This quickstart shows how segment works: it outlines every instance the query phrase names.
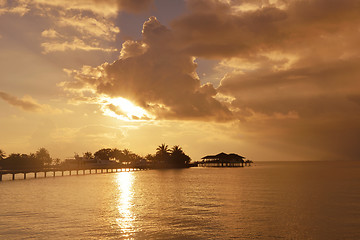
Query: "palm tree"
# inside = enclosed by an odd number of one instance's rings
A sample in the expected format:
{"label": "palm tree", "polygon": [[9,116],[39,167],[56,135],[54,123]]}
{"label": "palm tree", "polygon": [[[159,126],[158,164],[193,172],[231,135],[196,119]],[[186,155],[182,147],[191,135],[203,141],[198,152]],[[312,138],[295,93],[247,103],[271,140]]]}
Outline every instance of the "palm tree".
{"label": "palm tree", "polygon": [[132,152],[128,149],[123,149],[122,152],[124,156],[124,161],[128,164],[134,164],[139,157],[138,155]]}
{"label": "palm tree", "polygon": [[158,155],[168,155],[171,151],[168,147],[168,145],[164,144],[162,144],[156,148],[157,152],[155,153]]}
{"label": "palm tree", "polygon": [[162,144],[156,148],[157,151],[155,156],[155,160],[159,163],[163,164],[167,162],[169,159],[171,150],[167,147],[169,146],[165,144]]}
{"label": "palm tree", "polygon": [[171,164],[173,164],[174,167],[182,167],[186,166],[189,162],[190,161],[190,157],[186,155],[180,146],[176,145],[171,149],[171,154],[170,158]]}
{"label": "palm tree", "polygon": [[171,150],[171,154],[183,154],[184,153],[182,149],[179,145],[175,145]]}
{"label": "palm tree", "polygon": [[132,154],[130,150],[128,149],[123,149],[122,152],[125,156],[126,159],[128,159],[131,154]]}

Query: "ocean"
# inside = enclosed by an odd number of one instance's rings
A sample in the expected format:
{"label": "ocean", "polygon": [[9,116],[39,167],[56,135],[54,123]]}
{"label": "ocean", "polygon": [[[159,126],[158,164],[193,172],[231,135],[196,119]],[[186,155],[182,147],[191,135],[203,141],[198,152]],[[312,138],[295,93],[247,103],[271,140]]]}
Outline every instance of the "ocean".
{"label": "ocean", "polygon": [[154,170],[43,178],[11,181],[4,179],[0,184],[0,239],[327,239],[360,239],[360,162],[344,162],[256,162],[252,167],[236,168],[201,168]]}

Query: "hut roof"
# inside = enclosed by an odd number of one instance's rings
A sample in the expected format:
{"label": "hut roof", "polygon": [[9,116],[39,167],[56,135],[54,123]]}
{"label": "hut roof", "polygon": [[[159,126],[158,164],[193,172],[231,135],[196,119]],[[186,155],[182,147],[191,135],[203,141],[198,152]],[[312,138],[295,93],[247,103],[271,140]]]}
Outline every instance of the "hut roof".
{"label": "hut roof", "polygon": [[232,153],[228,155],[230,157],[236,159],[242,159],[246,158],[237,154]]}
{"label": "hut roof", "polygon": [[223,152],[220,153],[215,156],[215,157],[219,159],[225,159],[229,157],[229,155]]}
{"label": "hut roof", "polygon": [[223,152],[220,153],[216,155],[208,155],[202,158],[202,159],[206,159],[223,160],[241,160],[245,158],[246,157],[241,156],[237,154],[231,153],[232,154],[227,154]]}

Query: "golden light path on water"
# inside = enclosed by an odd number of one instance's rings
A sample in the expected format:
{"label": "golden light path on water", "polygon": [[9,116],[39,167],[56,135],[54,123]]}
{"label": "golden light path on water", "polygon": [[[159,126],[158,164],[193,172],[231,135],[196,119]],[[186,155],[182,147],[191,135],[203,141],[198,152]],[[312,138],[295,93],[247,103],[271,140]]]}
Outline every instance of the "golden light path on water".
{"label": "golden light path on water", "polygon": [[132,172],[122,172],[117,174],[116,179],[117,186],[118,190],[118,196],[117,207],[120,217],[116,219],[116,223],[124,234],[125,237],[129,237],[134,231],[134,226],[135,216],[131,209],[132,205],[133,195],[133,185],[134,177]]}

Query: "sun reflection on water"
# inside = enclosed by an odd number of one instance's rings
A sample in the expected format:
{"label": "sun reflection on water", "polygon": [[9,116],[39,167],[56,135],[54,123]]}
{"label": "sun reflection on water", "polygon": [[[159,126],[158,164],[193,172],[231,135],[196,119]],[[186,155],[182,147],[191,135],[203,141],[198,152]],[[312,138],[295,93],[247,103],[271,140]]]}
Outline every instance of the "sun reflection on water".
{"label": "sun reflection on water", "polygon": [[118,226],[119,226],[125,237],[130,237],[134,230],[134,226],[135,216],[132,210],[133,190],[133,183],[134,177],[132,172],[122,172],[117,174],[116,180],[118,191],[118,197],[117,206],[118,212],[120,216],[116,220]]}

